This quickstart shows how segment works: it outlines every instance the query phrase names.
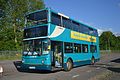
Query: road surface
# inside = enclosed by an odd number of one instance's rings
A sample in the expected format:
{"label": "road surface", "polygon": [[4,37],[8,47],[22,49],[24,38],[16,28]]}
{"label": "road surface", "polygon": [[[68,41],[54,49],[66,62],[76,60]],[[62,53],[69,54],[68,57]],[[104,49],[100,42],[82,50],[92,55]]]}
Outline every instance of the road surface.
{"label": "road surface", "polygon": [[1,64],[4,68],[4,71],[3,76],[0,76],[0,80],[114,80],[112,79],[117,80],[119,80],[120,78],[120,53],[114,53],[116,54],[112,53],[114,54],[102,54],[101,56],[101,60],[94,65],[88,65],[75,68],[74,67],[71,71],[67,72],[60,70],[62,71],[46,72],[37,71],[27,72],[21,72],[17,71],[17,70],[14,65],[13,62],[15,61],[0,61],[0,66]]}

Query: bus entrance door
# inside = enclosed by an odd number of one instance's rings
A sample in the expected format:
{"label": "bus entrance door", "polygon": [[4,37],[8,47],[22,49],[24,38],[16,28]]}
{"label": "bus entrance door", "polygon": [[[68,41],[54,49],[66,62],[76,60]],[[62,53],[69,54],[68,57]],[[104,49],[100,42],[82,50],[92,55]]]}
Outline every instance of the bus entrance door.
{"label": "bus entrance door", "polygon": [[62,67],[63,60],[62,55],[63,57],[63,52],[62,48],[63,50],[62,46],[62,42],[54,41],[52,41],[51,44],[51,48],[53,52],[53,60],[52,65],[55,67]]}

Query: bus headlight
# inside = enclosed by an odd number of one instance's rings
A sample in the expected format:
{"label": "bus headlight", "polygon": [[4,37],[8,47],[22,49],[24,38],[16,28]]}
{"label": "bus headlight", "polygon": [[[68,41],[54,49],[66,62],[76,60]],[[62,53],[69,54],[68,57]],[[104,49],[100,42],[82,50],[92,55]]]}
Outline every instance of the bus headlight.
{"label": "bus headlight", "polygon": [[26,56],[28,52],[23,52],[23,55]]}
{"label": "bus headlight", "polygon": [[22,64],[23,63],[26,61],[22,60]]}
{"label": "bus headlight", "polygon": [[32,52],[28,52],[28,55],[32,55]]}
{"label": "bus headlight", "polygon": [[44,60],[42,60],[42,64],[44,64]]}
{"label": "bus headlight", "polygon": [[36,52],[34,52],[33,55],[38,55],[38,53]]}

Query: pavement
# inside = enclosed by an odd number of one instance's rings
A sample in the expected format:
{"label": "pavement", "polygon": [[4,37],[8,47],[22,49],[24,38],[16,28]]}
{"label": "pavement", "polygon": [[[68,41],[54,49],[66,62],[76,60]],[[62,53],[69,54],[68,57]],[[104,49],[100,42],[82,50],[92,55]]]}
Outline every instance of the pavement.
{"label": "pavement", "polygon": [[87,65],[79,67],[73,68],[71,71],[67,72],[66,72],[62,70],[52,72],[42,71],[35,71],[23,72],[19,72],[16,68],[14,64],[14,61],[0,61],[0,65],[2,65],[4,69],[4,71],[3,76],[0,76],[0,80],[119,80],[120,78],[120,53],[114,53],[110,54],[101,54],[101,58],[99,62],[98,62],[94,65]]}

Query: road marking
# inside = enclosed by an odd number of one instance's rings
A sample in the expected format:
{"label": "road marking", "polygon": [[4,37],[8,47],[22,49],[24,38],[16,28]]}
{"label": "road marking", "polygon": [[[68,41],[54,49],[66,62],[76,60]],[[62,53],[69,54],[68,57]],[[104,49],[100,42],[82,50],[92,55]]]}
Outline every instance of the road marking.
{"label": "road marking", "polygon": [[78,77],[80,75],[75,75],[73,76],[71,77],[73,78]]}
{"label": "road marking", "polygon": [[97,70],[101,68],[99,67],[96,68]]}
{"label": "road marking", "polygon": [[89,71],[85,71],[89,73],[89,72],[93,72],[91,70],[87,70]]}
{"label": "road marking", "polygon": [[103,67],[108,67],[105,65],[103,65]]}

